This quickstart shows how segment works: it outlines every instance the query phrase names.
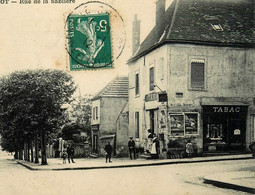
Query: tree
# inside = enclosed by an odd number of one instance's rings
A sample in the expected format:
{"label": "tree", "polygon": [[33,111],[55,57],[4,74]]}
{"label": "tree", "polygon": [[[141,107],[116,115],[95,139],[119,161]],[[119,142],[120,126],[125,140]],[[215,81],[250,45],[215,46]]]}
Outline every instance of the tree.
{"label": "tree", "polygon": [[29,159],[29,148],[35,146],[35,162],[38,157],[38,144],[41,143],[42,165],[47,164],[46,153],[46,145],[49,141],[50,135],[55,132],[65,122],[64,113],[66,109],[61,105],[69,103],[72,95],[76,88],[71,76],[63,71],[53,70],[28,70],[26,71],[18,71],[11,74],[0,79],[0,102],[1,106],[0,117],[0,132],[4,141],[1,143],[4,149],[8,151],[20,151],[22,145],[25,147],[24,153]]}
{"label": "tree", "polygon": [[[85,132],[87,135],[87,141],[90,141],[90,137],[91,133],[90,129],[91,109],[91,95],[87,95],[83,96],[83,98],[80,94],[79,96],[73,98],[72,102],[71,102],[69,107],[67,110],[68,122],[62,129],[62,137],[66,140],[71,140],[75,139],[74,137],[75,133],[76,135],[82,133],[80,132]],[[77,138],[76,141],[77,143]]]}

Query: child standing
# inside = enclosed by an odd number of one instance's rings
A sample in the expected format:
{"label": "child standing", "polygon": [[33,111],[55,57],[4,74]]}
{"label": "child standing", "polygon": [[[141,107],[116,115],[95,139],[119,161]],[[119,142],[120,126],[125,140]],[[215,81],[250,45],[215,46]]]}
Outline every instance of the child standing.
{"label": "child standing", "polygon": [[188,154],[188,158],[191,158],[194,152],[193,150],[193,146],[190,139],[189,141],[188,139],[188,143],[186,145],[186,153]]}
{"label": "child standing", "polygon": [[67,164],[66,163],[67,152],[65,148],[63,151],[62,157],[63,159],[63,164]]}

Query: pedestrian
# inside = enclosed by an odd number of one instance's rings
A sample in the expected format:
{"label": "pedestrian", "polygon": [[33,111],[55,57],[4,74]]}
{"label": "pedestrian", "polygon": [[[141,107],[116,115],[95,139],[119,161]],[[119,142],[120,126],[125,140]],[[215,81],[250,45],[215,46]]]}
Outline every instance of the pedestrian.
{"label": "pedestrian", "polygon": [[107,164],[107,159],[109,159],[109,163],[113,162],[111,161],[112,147],[109,141],[106,146],[105,144],[105,149],[104,147],[106,154],[106,162]]}
{"label": "pedestrian", "polygon": [[252,152],[252,157],[255,158],[255,141],[253,141],[249,146],[249,148]]}
{"label": "pedestrian", "polygon": [[63,151],[62,157],[63,159],[63,164],[67,164],[66,163],[67,152],[65,148]]}
{"label": "pedestrian", "polygon": [[69,164],[71,159],[72,163],[75,163],[73,159],[74,157],[74,149],[72,145],[71,147],[68,145],[67,149],[68,159]]}
{"label": "pedestrian", "polygon": [[136,158],[136,154],[135,141],[134,142],[133,137],[130,137],[130,140],[128,141],[128,145],[130,156],[131,161],[132,159],[132,153],[134,157],[135,160]]}
{"label": "pedestrian", "polygon": [[188,158],[191,158],[194,152],[192,142],[191,144],[191,140],[188,140],[187,144],[186,145],[186,152],[188,156]]}
{"label": "pedestrian", "polygon": [[153,141],[151,152],[151,155],[152,159],[158,159],[159,155],[158,157],[159,153],[159,143],[156,136],[154,136]]}

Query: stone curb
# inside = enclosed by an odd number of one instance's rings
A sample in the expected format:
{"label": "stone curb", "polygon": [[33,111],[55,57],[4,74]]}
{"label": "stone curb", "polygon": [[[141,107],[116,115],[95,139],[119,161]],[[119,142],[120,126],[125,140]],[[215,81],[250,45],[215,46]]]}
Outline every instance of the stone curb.
{"label": "stone curb", "polygon": [[[17,160],[17,163],[33,171],[52,171],[71,170],[80,170],[99,169],[120,168],[140,167],[145,166],[154,166],[161,165],[180,164],[194,163],[211,162],[219,161],[238,160],[243,160],[252,159],[252,157],[239,157],[241,158],[231,157],[233,158],[215,159],[208,159],[196,160],[190,159],[183,161],[176,161],[170,162],[172,161],[166,162],[153,162],[149,163],[133,164],[120,165],[102,166],[98,166],[80,167],[60,168],[36,168],[25,163],[26,162],[21,162]],[[46,165],[41,165],[44,166],[48,166]]]}
{"label": "stone curb", "polygon": [[226,182],[219,181],[205,178],[203,178],[204,182],[204,183],[213,185],[214,186],[221,188],[230,189],[236,190],[237,191],[241,191],[243,192],[255,194],[255,188],[252,188],[244,186],[234,184]]}

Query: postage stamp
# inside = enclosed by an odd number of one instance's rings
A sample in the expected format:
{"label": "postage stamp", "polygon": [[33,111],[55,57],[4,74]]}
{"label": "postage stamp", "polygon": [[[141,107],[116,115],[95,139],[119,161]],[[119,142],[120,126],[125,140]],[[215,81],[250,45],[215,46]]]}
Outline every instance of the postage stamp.
{"label": "postage stamp", "polygon": [[69,70],[81,70],[102,69],[113,68],[115,60],[120,56],[125,45],[125,29],[123,21],[121,17],[116,10],[109,5],[101,2],[94,1],[92,2],[85,3],[77,7],[72,13],[68,15],[66,22],[67,38],[67,50],[69,57]]}
{"label": "postage stamp", "polygon": [[105,67],[106,68],[112,68],[112,57],[111,40],[110,25],[109,14],[99,14],[97,15],[70,15],[68,19],[68,28],[70,60],[70,69],[72,70],[77,69]]}

